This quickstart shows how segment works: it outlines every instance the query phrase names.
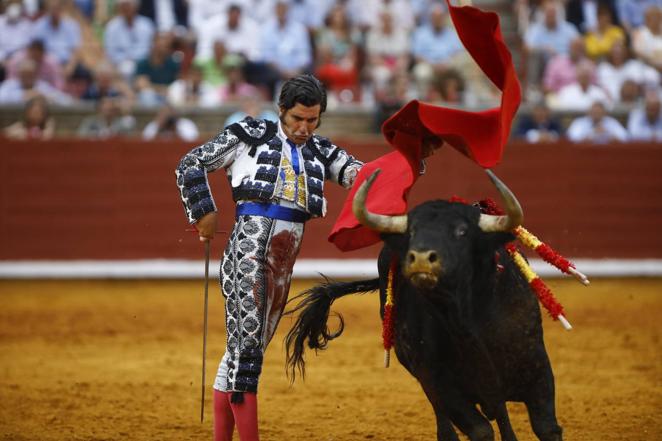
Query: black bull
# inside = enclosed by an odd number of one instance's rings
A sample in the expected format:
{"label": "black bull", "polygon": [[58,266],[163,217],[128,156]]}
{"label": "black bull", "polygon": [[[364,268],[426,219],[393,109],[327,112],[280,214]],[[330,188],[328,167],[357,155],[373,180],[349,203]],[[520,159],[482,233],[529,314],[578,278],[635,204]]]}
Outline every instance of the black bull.
{"label": "black bull", "polygon": [[384,245],[378,260],[379,278],[367,281],[328,283],[317,286],[297,297],[301,301],[294,311],[300,314],[286,339],[289,367],[293,376],[297,366],[303,374],[305,345],[312,349],[324,349],[329,341],[342,333],[343,321],[336,332],[331,332],[326,325],[332,301],[345,295],[379,289],[382,317],[386,295],[387,276],[392,258],[397,262],[393,285],[395,295],[394,346],[398,360],[420,383],[435,412],[438,440],[458,440],[453,425],[473,440],[494,440],[494,432],[488,420],[496,419],[502,440],[516,440],[505,405],[507,401],[524,402],[527,408],[533,430],[540,440],[562,440],[562,432],[555,415],[554,378],[544,344],[540,310],[536,297],[503,247],[515,237],[509,231],[521,222],[521,208],[507,188],[512,200],[504,197],[510,215],[486,220],[477,207],[443,201],[427,202],[413,209],[408,215],[388,218],[360,210],[373,178],[368,183],[360,199],[359,191],[355,199],[355,212],[360,221],[383,232]]}

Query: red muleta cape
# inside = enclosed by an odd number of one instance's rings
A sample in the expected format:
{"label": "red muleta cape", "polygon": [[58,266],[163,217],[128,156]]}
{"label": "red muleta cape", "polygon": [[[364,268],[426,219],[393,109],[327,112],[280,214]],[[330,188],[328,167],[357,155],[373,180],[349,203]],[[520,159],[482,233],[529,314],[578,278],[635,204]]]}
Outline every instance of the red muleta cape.
{"label": "red muleta cape", "polygon": [[372,212],[389,215],[402,214],[407,211],[407,194],[418,177],[421,155],[421,140],[428,135],[436,135],[484,168],[492,167],[499,163],[510,132],[512,121],[521,101],[521,91],[509,51],[503,40],[497,13],[481,11],[473,6],[455,7],[447,0],[451,17],[459,37],[466,49],[489,79],[502,91],[501,106],[483,111],[472,112],[435,106],[414,100],[407,104],[383,124],[382,132],[387,141],[396,151],[365,164],[361,170],[328,239],[343,251],[354,250],[380,242],[379,234],[361,225],[353,215],[352,206],[354,195],[360,184],[378,168],[382,170],[367,199],[367,208]]}

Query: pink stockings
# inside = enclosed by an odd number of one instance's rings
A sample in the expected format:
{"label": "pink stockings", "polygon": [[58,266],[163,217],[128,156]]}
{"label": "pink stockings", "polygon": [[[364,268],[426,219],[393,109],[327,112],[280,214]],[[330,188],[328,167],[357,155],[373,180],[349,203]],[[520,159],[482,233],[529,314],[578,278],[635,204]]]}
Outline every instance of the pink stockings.
{"label": "pink stockings", "polygon": [[236,424],[240,441],[259,441],[257,415],[257,397],[255,393],[243,392],[243,403],[231,403],[232,392],[222,392],[214,389],[214,441],[231,441],[235,424]]}

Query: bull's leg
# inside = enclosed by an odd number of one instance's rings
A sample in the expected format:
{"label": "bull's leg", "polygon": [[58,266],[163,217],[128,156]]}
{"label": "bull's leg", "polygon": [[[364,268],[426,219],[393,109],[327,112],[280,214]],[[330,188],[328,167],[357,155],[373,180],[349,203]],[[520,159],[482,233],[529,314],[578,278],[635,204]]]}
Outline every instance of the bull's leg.
{"label": "bull's leg", "polygon": [[447,414],[438,389],[434,386],[422,384],[423,389],[434,410],[437,424],[437,441],[460,441]]}
{"label": "bull's leg", "polygon": [[496,419],[500,433],[502,441],[518,441],[510,423],[508,412],[504,402],[497,410],[496,415]]}
{"label": "bull's leg", "polygon": [[525,403],[528,411],[533,431],[540,441],[562,441],[562,429],[558,424],[555,413],[553,393],[551,399],[547,400],[540,400],[537,397]]}

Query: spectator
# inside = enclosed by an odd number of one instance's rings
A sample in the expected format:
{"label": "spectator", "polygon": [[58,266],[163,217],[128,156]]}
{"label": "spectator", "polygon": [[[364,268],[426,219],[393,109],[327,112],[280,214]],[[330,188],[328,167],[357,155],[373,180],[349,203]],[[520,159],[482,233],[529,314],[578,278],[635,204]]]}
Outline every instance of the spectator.
{"label": "spectator", "polygon": [[611,101],[605,91],[591,82],[594,75],[594,67],[592,63],[582,62],[577,66],[577,81],[560,89],[557,95],[551,94],[548,97],[548,104],[553,110],[570,111],[587,111],[595,101],[599,101],[603,103],[611,105]]}
{"label": "spectator", "polygon": [[539,102],[533,106],[530,114],[524,115],[519,122],[516,132],[516,137],[523,139],[530,143],[550,142],[554,142],[558,140],[562,134],[561,126],[558,120],[552,116],[548,107],[543,102]]}
{"label": "spectator", "polygon": [[385,11],[380,14],[380,24],[368,31],[366,46],[371,70],[371,74],[375,88],[379,89],[385,86],[393,75],[406,70],[409,59],[409,39],[407,33],[402,29],[393,26],[393,19],[390,12]]}
{"label": "spectator", "polygon": [[218,88],[218,96],[222,104],[231,101],[236,101],[246,97],[264,98],[256,87],[246,82],[243,76],[242,70],[243,66],[243,59],[238,54],[229,54],[224,59],[223,64],[227,77],[227,82]]}
{"label": "spectator", "polygon": [[630,113],[627,125],[630,140],[643,141],[662,142],[662,116],[659,90],[653,89],[646,90],[643,106],[639,106]]}
{"label": "spectator", "polygon": [[375,104],[374,131],[380,131],[382,124],[403,106],[413,98],[408,75],[404,72],[399,72],[388,80],[388,83],[383,87],[375,91]]}
{"label": "spectator", "polygon": [[414,11],[409,0],[349,0],[349,9],[354,20],[363,30],[367,30],[376,28],[380,26],[382,22],[381,14],[388,13],[392,18],[392,26],[399,32],[409,33],[415,26]]}
{"label": "spectator", "polygon": [[81,43],[82,43],[79,24],[73,19],[65,14],[66,0],[49,0],[47,4],[47,14],[42,17],[35,22],[33,30],[33,39],[38,39],[43,41],[47,52],[55,57],[63,68],[64,74],[66,78],[77,77],[84,77],[89,76],[89,71],[80,64]]}
{"label": "spectator", "polygon": [[223,84],[227,81],[226,75],[223,66],[223,61],[226,55],[228,54],[222,41],[215,41],[213,45],[213,57],[206,60],[198,60],[193,63],[198,66],[199,66],[202,72],[204,81],[214,86],[219,86]]}
{"label": "spectator", "polygon": [[630,32],[644,24],[644,14],[647,8],[651,6],[656,6],[662,9],[662,0],[618,0],[618,7],[617,14],[624,28],[629,32]]}
{"label": "spectator", "polygon": [[276,0],[275,5],[276,17],[266,25],[261,35],[261,53],[264,61],[276,71],[280,80],[291,78],[311,68],[312,60],[312,52],[307,30],[303,25],[288,18],[288,2],[284,0]]}
{"label": "spectator", "polygon": [[435,76],[439,75],[448,69],[451,59],[456,55],[464,50],[463,46],[454,29],[447,26],[448,17],[443,6],[437,4],[430,9],[429,24],[420,26],[414,31],[412,41],[412,53],[415,64],[413,70],[414,76],[417,82],[420,96],[427,98],[429,87]]}
{"label": "spectator", "polygon": [[616,141],[625,142],[628,138],[628,133],[620,123],[614,118],[606,115],[606,108],[602,102],[596,101],[590,107],[588,115],[577,118],[571,123],[567,131],[568,138],[573,142],[592,142],[598,144],[604,144]]}
{"label": "spectator", "polygon": [[0,86],[0,103],[22,103],[37,95],[42,95],[52,102],[64,105],[69,104],[73,101],[70,96],[60,91],[46,82],[37,78],[37,65],[33,60],[25,59],[16,66],[17,77],[5,80]]}
{"label": "spectator", "polygon": [[194,122],[188,119],[178,116],[172,106],[166,105],[159,110],[154,120],[147,124],[143,131],[142,136],[143,140],[154,140],[158,139],[163,140],[171,140],[178,139],[190,142],[199,138],[199,132]]}
{"label": "spectator", "polygon": [[36,95],[28,100],[25,105],[22,120],[18,121],[3,129],[3,134],[7,139],[22,140],[47,140],[53,138],[55,130],[55,121],[49,114],[48,102],[42,96]]}
{"label": "spectator", "polygon": [[188,0],[141,0],[138,12],[139,15],[149,18],[155,25],[157,31],[162,32],[173,32],[177,28],[186,29],[188,25]]}
{"label": "spectator", "polygon": [[656,70],[640,61],[629,57],[629,49],[623,41],[619,41],[612,47],[607,59],[603,61],[598,65],[597,72],[598,84],[606,90],[614,101],[618,101],[621,96],[621,92],[624,84],[628,79],[640,87],[646,86],[655,87],[659,86],[660,82],[660,74]]}
{"label": "spectator", "polygon": [[629,105],[635,105],[640,100],[642,96],[642,92],[643,88],[637,83],[630,79],[626,79],[623,83],[621,87],[620,94],[619,98],[620,104]]}
{"label": "spectator", "polygon": [[205,27],[199,31],[196,55],[196,60],[209,60],[213,55],[213,46],[216,41],[222,42],[227,52],[230,53],[240,54],[250,61],[258,61],[260,54],[260,50],[259,43],[260,39],[259,26],[249,17],[244,17],[241,6],[234,0],[229,3],[227,13],[219,14],[208,19]]}
{"label": "spectator", "polygon": [[589,57],[595,60],[603,58],[610,52],[611,48],[615,43],[625,41],[625,34],[621,28],[614,24],[614,18],[610,9],[605,5],[599,5],[597,12],[598,15],[596,28],[586,33],[585,37],[586,45],[586,52]]}
{"label": "spectator", "polygon": [[[219,15],[225,15],[227,10],[228,2],[227,0],[188,0],[189,7],[188,24],[195,34],[199,36],[204,32],[207,25],[208,20]],[[271,4],[271,1],[264,2]]]}
{"label": "spectator", "polygon": [[651,6],[645,11],[644,20],[644,25],[636,29],[633,34],[633,47],[637,56],[647,63],[655,67],[658,71],[662,70],[662,7]]}
{"label": "spectator", "polygon": [[559,18],[558,2],[551,0],[546,0],[542,7],[543,13],[543,17],[542,21],[533,23],[528,29],[524,36],[525,52],[527,59],[527,79],[529,86],[537,87],[541,79],[542,74],[549,59],[556,55],[569,53],[570,42],[580,35],[573,25]]}
{"label": "spectator", "polygon": [[316,39],[316,45],[318,57],[318,66],[315,74],[325,85],[330,93],[337,93],[342,90],[355,90],[358,84],[359,66],[359,46],[361,42],[361,37],[359,31],[353,28],[346,12],[345,6],[341,4],[336,4],[329,13],[326,26],[319,30]]}
{"label": "spectator", "polygon": [[26,47],[30,42],[32,31],[32,23],[25,15],[20,1],[13,1],[7,7],[4,14],[0,15],[0,64],[7,60],[14,53]]}
{"label": "spectator", "polygon": [[465,105],[465,99],[464,95],[466,87],[463,77],[454,69],[448,69],[436,76],[435,83],[435,90],[438,96],[433,96],[434,100],[439,100],[446,103],[458,106]]}
{"label": "spectator", "polygon": [[64,90],[65,80],[64,75],[61,67],[55,58],[51,55],[46,53],[43,41],[39,40],[33,40],[26,48],[14,54],[7,64],[7,72],[9,78],[17,78],[17,67],[22,61],[28,59],[34,61],[37,67],[37,78],[48,83],[52,86],[60,90]]}
{"label": "spectator", "polygon": [[78,137],[92,139],[107,139],[131,135],[137,122],[133,116],[126,114],[126,110],[119,98],[109,97],[102,97],[97,103],[97,114],[84,118],[77,131]]}
{"label": "spectator", "polygon": [[[567,21],[573,24],[579,32],[584,33],[595,30],[599,24],[599,8],[606,8],[614,19],[618,17],[615,5],[615,0],[569,0],[566,4],[566,17]],[[615,23],[618,24],[618,19]]]}
{"label": "spectator", "polygon": [[187,106],[212,107],[217,106],[220,102],[219,94],[216,88],[211,84],[203,79],[202,69],[198,65],[194,64],[189,69],[185,76],[171,84],[168,88],[168,103],[174,107]]}
{"label": "spectator", "polygon": [[570,49],[568,54],[559,54],[553,57],[547,64],[543,80],[543,88],[546,93],[556,93],[563,87],[576,82],[577,78],[576,73],[577,67],[580,62],[588,62],[592,64],[586,57],[585,50],[585,43],[583,38],[577,37],[570,43]]}
{"label": "spectator", "polygon": [[151,20],[137,14],[137,6],[138,0],[117,0],[117,7],[118,13],[106,24],[104,35],[104,46],[106,54],[109,59],[126,79],[132,78],[137,62],[148,57],[155,30]]}
{"label": "spectator", "polygon": [[121,78],[111,64],[103,60],[97,67],[94,72],[92,82],[83,93],[81,98],[84,100],[97,101],[105,97],[116,98],[120,97],[130,102],[135,98],[133,92],[126,82]]}
{"label": "spectator", "polygon": [[166,88],[176,80],[179,75],[181,67],[180,61],[173,55],[172,47],[173,37],[171,33],[158,33],[154,36],[154,40],[148,57],[139,61],[135,70],[136,83],[145,83],[144,87],[155,88],[159,94],[164,95]]}

